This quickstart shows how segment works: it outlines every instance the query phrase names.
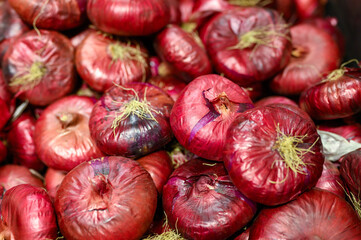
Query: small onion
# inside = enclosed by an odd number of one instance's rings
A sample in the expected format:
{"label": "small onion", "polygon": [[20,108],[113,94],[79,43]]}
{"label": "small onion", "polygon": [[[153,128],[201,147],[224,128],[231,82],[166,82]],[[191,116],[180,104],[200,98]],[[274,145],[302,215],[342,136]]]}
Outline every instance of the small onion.
{"label": "small onion", "polygon": [[342,181],[340,176],[340,172],[335,164],[330,161],[326,160],[325,160],[321,177],[319,179],[315,187],[321,189],[331,192],[343,198],[345,197],[345,194],[343,185],[344,185]]}
{"label": "small onion", "polygon": [[175,101],[176,101],[181,93],[181,91],[185,88],[187,84],[174,76],[169,75],[167,76],[159,76],[150,78],[147,82],[162,89],[165,92]]}
{"label": "small onion", "polygon": [[47,189],[48,194],[52,201],[56,200],[55,199],[56,193],[67,172],[59,170],[51,169],[53,168],[48,168],[45,174],[45,180],[44,178],[45,185],[46,191]]}

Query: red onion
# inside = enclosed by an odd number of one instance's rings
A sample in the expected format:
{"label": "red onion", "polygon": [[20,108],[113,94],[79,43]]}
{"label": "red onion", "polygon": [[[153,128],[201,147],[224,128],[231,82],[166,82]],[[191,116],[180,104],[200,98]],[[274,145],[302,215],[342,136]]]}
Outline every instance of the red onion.
{"label": "red onion", "polygon": [[92,31],[88,35],[77,48],[75,56],[76,67],[80,76],[86,82],[96,91],[103,92],[115,84],[123,85],[130,82],[141,81],[145,81],[149,71],[147,50],[136,41],[127,41],[106,36],[96,31]]}
{"label": "red onion", "polygon": [[59,170],[51,169],[53,168],[48,168],[45,174],[45,187],[51,200],[54,201],[55,199],[56,193],[67,172]]}
{"label": "red onion", "polygon": [[337,68],[341,58],[339,49],[336,43],[328,33],[317,27],[307,24],[299,24],[291,27],[292,42],[293,48],[291,61],[282,72],[277,75],[271,82],[271,87],[274,92],[284,95],[297,95],[312,85],[321,81],[323,76],[328,74],[331,71]]}
{"label": "red onion", "polygon": [[6,192],[3,198],[1,206],[2,217],[3,223],[11,233],[12,237],[11,239],[37,239],[41,240],[50,239],[56,239],[58,230],[56,221],[56,217],[53,205],[48,195],[44,189],[27,184],[22,184],[12,188]]}
{"label": "red onion", "polygon": [[5,80],[9,86],[9,90],[13,93],[21,93],[19,97],[22,100],[29,100],[30,103],[35,105],[44,106],[69,93],[73,88],[75,80],[75,70],[73,64],[73,48],[69,40],[64,36],[58,32],[52,31],[40,30],[41,37],[34,30],[26,33],[19,37],[11,46],[5,54],[2,67]]}
{"label": "red onion", "polygon": [[331,132],[339,135],[343,137],[349,141],[351,141],[351,140],[356,142],[361,143],[361,124],[357,123],[350,124],[346,125],[342,125],[338,124],[337,125],[333,125],[327,122],[327,123],[319,125],[318,128],[320,130]]}
{"label": "red onion", "polygon": [[127,36],[140,36],[149,35],[158,31],[164,27],[170,20],[170,16],[169,7],[166,0],[116,0],[112,1],[104,0],[89,0],[87,6],[87,14],[92,23],[99,29],[105,32],[118,35]]}
{"label": "red onion", "polygon": [[171,142],[168,150],[168,154],[170,155],[172,163],[172,165],[174,169],[177,168],[186,162],[187,162],[193,159],[198,158],[196,155],[186,149],[176,140],[172,141],[174,142]]}
{"label": "red onion", "polygon": [[87,29],[83,30],[74,36],[70,38],[70,39],[72,46],[76,49],[81,43],[90,33],[95,32],[95,30],[91,28],[85,28]]}
{"label": "red onion", "polygon": [[269,106],[258,107],[247,111],[242,115],[238,116],[230,126],[226,137],[227,141],[225,145],[224,158],[225,165],[232,180],[239,190],[250,199],[256,202],[271,206],[282,204],[294,199],[303,192],[313,187],[317,182],[321,175],[324,158],[321,152],[322,146],[320,139],[315,126],[311,119],[306,117],[294,107],[290,105],[267,105]]}
{"label": "red onion", "polygon": [[247,228],[247,230],[243,232],[238,236],[235,238],[233,239],[236,240],[249,240],[250,230],[250,228]]}
{"label": "red onion", "polygon": [[326,4],[327,1],[323,0],[294,0],[294,1],[296,8],[297,15],[300,20],[305,19],[313,17],[322,16],[324,15],[324,8]]}
{"label": "red onion", "polygon": [[223,147],[226,141],[225,134],[229,126],[235,118],[247,109],[253,108],[253,104],[245,91],[235,83],[221,76],[212,74],[213,75],[205,75],[197,78],[187,85],[174,105],[171,113],[170,122],[173,132],[180,144],[193,153],[203,158],[211,160],[223,161]]}
{"label": "red onion", "polygon": [[321,177],[319,179],[315,187],[321,189],[331,192],[343,198],[345,197],[345,191],[344,193],[343,183],[340,176],[340,173],[336,165],[331,162],[332,161],[325,160]]}
{"label": "red onion", "polygon": [[12,93],[9,90],[6,83],[5,84],[5,80],[3,76],[2,70],[0,68],[0,99],[4,100],[5,103],[9,105],[11,104],[11,100],[13,99]]}
{"label": "red onion", "polygon": [[150,84],[142,83],[133,83],[123,86],[117,85],[109,89],[94,106],[89,122],[89,125],[92,138],[96,141],[97,146],[105,153],[109,155],[118,155],[136,158],[159,149],[169,142],[172,138],[172,134],[169,122],[169,117],[171,109],[173,105],[173,100],[165,93],[158,88]]}
{"label": "red onion", "polygon": [[44,0],[46,1],[38,0],[8,0],[10,4],[25,22],[31,25],[44,29],[65,30],[77,27],[84,23],[86,19],[86,6],[87,0],[78,0],[56,1]]}
{"label": "red onion", "polygon": [[294,19],[296,16],[296,12],[295,1],[293,0],[273,0],[273,8],[277,10],[287,21],[294,21]]}
{"label": "red onion", "polygon": [[291,50],[290,38],[288,32],[288,28],[286,24],[279,14],[274,10],[252,7],[247,8],[239,8],[225,11],[213,17],[202,30],[201,34],[201,38],[211,58],[217,72],[222,73],[228,78],[237,83],[244,86],[254,82],[260,82],[272,76],[280,70],[289,62]]}
{"label": "red onion", "polygon": [[312,190],[303,194],[295,200],[289,203],[279,207],[266,209],[262,210],[251,227],[250,232],[250,239],[339,239],[361,239],[361,222],[349,204],[345,200],[334,194],[323,190]]}
{"label": "red onion", "polygon": [[186,83],[185,83],[174,76],[169,75],[167,76],[159,76],[148,79],[147,83],[148,82],[160,88],[165,92],[175,101],[176,101],[181,93],[182,90],[186,87]]}
{"label": "red onion", "polygon": [[1,111],[0,120],[0,131],[6,125],[8,121],[11,117],[11,113],[8,105],[1,97],[0,100],[0,113]]}
{"label": "red onion", "polygon": [[186,239],[225,239],[229,237],[238,230],[245,226],[253,217],[256,212],[256,204],[245,197],[232,183],[222,163],[214,163],[200,159],[194,159],[184,164],[175,170],[166,184],[163,189],[163,206],[170,225],[173,229],[177,229]]}
{"label": "red onion", "polygon": [[135,161],[121,157],[105,157],[80,164],[66,175],[58,190],[54,204],[58,218],[58,221],[61,232],[67,240],[78,239],[96,240],[101,239],[113,240],[124,239],[130,240],[139,239],[146,232],[152,221],[156,209],[157,201],[157,191],[150,175]]}
{"label": "red onion", "polygon": [[296,102],[289,98],[282,96],[270,96],[263,98],[256,102],[255,105],[256,106],[264,106],[272,104],[288,104],[293,106],[298,107],[298,105]]}
{"label": "red onion", "polygon": [[179,0],[179,8],[181,15],[181,21],[184,23],[189,21],[191,17],[193,8],[196,2],[196,0]]}
{"label": "red onion", "polygon": [[35,139],[36,151],[40,159],[49,167],[59,170],[69,171],[81,163],[90,159],[100,157],[105,155],[96,147],[95,141],[91,138],[89,128],[89,118],[94,105],[94,103],[91,98],[78,96],[68,96],[58,100],[47,107],[36,122],[35,131]]}
{"label": "red onion", "polygon": [[181,23],[181,13],[179,7],[180,3],[178,2],[181,0],[165,0],[165,1],[168,5],[170,14],[170,18],[169,23],[177,24]]}
{"label": "red onion", "polygon": [[263,85],[262,83],[253,83],[255,84],[251,84],[248,86],[243,88],[247,93],[253,102],[257,100],[266,94],[266,90]]}
{"label": "red onion", "polygon": [[2,142],[4,141],[0,141],[0,163],[1,163],[5,162],[8,155],[8,151],[6,145]]}

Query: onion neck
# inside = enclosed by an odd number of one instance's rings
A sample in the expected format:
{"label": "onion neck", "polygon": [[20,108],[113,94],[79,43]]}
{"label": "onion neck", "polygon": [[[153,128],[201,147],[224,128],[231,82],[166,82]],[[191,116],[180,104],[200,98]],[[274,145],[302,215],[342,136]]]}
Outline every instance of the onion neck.
{"label": "onion neck", "polygon": [[305,47],[299,46],[294,46],[291,53],[291,56],[295,58],[303,58],[307,55],[308,51]]}
{"label": "onion neck", "polygon": [[27,88],[32,88],[38,84],[45,75],[47,73],[47,69],[44,64],[38,61],[35,61],[30,67],[25,74],[20,74],[16,75],[11,79],[10,86],[16,86],[23,85],[21,86],[27,85]]}
{"label": "onion neck", "polygon": [[195,183],[194,189],[197,194],[207,193],[210,191],[214,190],[216,187],[216,179],[214,176],[202,175],[204,176],[200,176],[200,177]]}
{"label": "onion neck", "polygon": [[71,126],[73,126],[77,124],[79,119],[79,115],[75,113],[65,112],[64,112],[57,115],[56,116],[61,125],[63,129],[65,129]]}
{"label": "onion neck", "polygon": [[226,93],[224,92],[222,92],[222,93],[212,99],[209,99],[210,103],[211,103],[216,111],[224,118],[229,116],[232,112],[236,112],[238,108],[238,104],[234,103],[231,101],[229,99]]}
{"label": "onion neck", "polygon": [[90,180],[91,184],[91,196],[89,200],[89,211],[94,211],[105,210],[109,207],[112,194],[113,190],[113,186],[109,180],[105,175],[101,174],[94,177]]}

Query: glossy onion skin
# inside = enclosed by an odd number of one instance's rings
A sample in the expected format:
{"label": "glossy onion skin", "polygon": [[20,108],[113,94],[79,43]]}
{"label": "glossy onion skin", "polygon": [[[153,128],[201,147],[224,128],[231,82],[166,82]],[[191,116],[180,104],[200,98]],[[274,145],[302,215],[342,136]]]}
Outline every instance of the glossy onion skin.
{"label": "glossy onion skin", "polygon": [[321,189],[331,192],[343,198],[345,197],[344,187],[342,186],[344,185],[341,179],[340,172],[337,166],[333,163],[331,161],[325,160],[321,177],[319,179],[315,187]]}
{"label": "glossy onion skin", "polygon": [[14,163],[22,165],[34,170],[41,171],[45,166],[43,162],[39,159],[36,153],[34,137],[35,127],[36,121],[30,112],[26,112],[13,122],[11,124],[7,136],[7,140],[9,145],[9,149],[12,154],[13,159]]}
{"label": "glossy onion skin", "polygon": [[205,26],[201,32],[201,38],[204,44],[217,72],[222,73],[228,78],[242,86],[248,85],[251,83],[263,81],[272,76],[285,67],[290,60],[291,46],[287,29],[280,32],[285,36],[272,36],[269,45],[259,45],[256,48],[254,43],[251,47],[241,49],[229,49],[238,44],[240,37],[250,31],[259,28],[271,25],[271,29],[275,30],[277,25],[285,26],[285,22],[277,12],[271,9],[250,7],[251,8],[238,8],[231,10],[225,11],[213,17]]}
{"label": "glossy onion skin", "polygon": [[[324,158],[321,152],[322,144],[314,124],[311,119],[305,117],[301,112],[295,111],[293,107],[289,105],[268,105],[270,106],[259,107],[249,110],[235,119],[227,132],[224,162],[227,170],[233,182],[242,193],[253,201],[272,206],[285,203],[295,198],[306,190],[312,188],[317,182],[321,175]],[[282,158],[277,145],[277,140],[282,135],[276,130],[279,125],[279,131],[287,136],[304,136],[302,143],[298,143],[298,148],[305,149],[309,148],[313,153],[309,152],[304,154],[302,159],[306,166],[302,168],[303,172],[297,174],[290,169]]]}
{"label": "glossy onion skin", "polygon": [[176,101],[184,88],[185,88],[187,84],[183,81],[180,80],[174,76],[170,75],[166,76],[157,76],[150,78],[147,82],[156,86],[160,88],[168,94],[173,100],[174,101]]}
{"label": "glossy onion skin", "polygon": [[45,174],[45,180],[44,178],[45,185],[46,191],[47,189],[48,194],[52,201],[56,200],[55,199],[56,193],[67,172],[59,170],[51,169],[53,168],[48,168]]}
{"label": "glossy onion skin", "polygon": [[[5,79],[10,91],[15,94],[21,92],[19,97],[22,101],[28,99],[30,104],[41,106],[45,106],[69,93],[73,89],[75,80],[75,70],[73,62],[73,48],[70,41],[63,35],[54,31],[40,30],[41,36],[40,38],[34,29],[19,37],[10,47],[4,56],[2,68]],[[45,75],[41,78],[39,83],[33,87],[29,84],[9,86],[15,76],[22,76],[28,73],[30,68],[34,62],[40,62],[47,69]]]}
{"label": "glossy onion skin", "polygon": [[158,31],[164,27],[170,20],[170,16],[169,7],[165,0],[116,0],[112,1],[104,0],[88,0],[87,9],[87,13],[90,20],[96,27],[105,32],[117,35],[126,36],[142,36],[149,35]]}
{"label": "glossy onion skin", "polygon": [[291,27],[292,44],[294,48],[298,48],[303,52],[300,57],[293,56],[291,60],[284,70],[273,79],[270,84],[271,89],[275,92],[282,95],[299,95],[307,88],[321,81],[323,77],[338,67],[341,59],[339,48],[332,36],[321,29],[306,23],[304,24],[299,24]]}
{"label": "glossy onion skin", "polygon": [[303,194],[295,200],[282,206],[275,208],[263,209],[257,217],[250,230],[250,240],[263,239],[323,239],[336,240],[343,239],[356,240],[361,238],[361,223],[357,215],[349,204],[345,200],[334,194],[326,191],[314,189]]}
{"label": "glossy onion skin", "polygon": [[344,181],[345,184],[353,195],[358,199],[360,200],[361,198],[361,150],[359,149],[354,151],[343,156],[341,161],[340,170],[341,176]]}
{"label": "glossy onion skin", "polygon": [[91,161],[83,163],[68,173],[59,187],[54,204],[58,218],[59,227],[66,239],[71,240],[79,239],[96,240],[100,239],[115,240],[128,240],[139,239],[145,232],[151,224],[156,209],[157,201],[157,191],[150,175],[136,161],[120,157],[106,157],[99,159],[95,159]]}
{"label": "glossy onion skin", "polygon": [[14,239],[37,239],[41,240],[52,239],[56,239],[58,230],[56,221],[56,217],[53,205],[45,189],[27,184],[22,184],[12,188],[6,192],[3,198],[1,206],[1,210],[3,222],[8,226],[14,237]]}
{"label": "glossy onion skin", "polygon": [[[169,122],[169,115],[174,102],[168,95],[158,88],[150,84],[144,83],[133,83],[123,86],[127,89],[117,86],[109,88],[95,105],[90,117],[89,124],[91,135],[95,141],[100,150],[109,155],[118,155],[128,157],[136,158],[157,150],[169,142],[173,136]],[[123,106],[136,98],[136,92],[140,101],[144,100],[144,94],[150,106],[155,111],[151,111],[153,116],[156,121],[147,118],[151,118],[149,113],[143,120],[132,112],[128,117],[121,121],[117,127],[113,131],[112,126],[113,122],[121,113]]]}
{"label": "glossy onion skin", "polygon": [[222,163],[214,163],[200,159],[193,159],[175,170],[166,184],[163,189],[163,206],[170,225],[173,229],[177,228],[178,231],[187,239],[207,240],[226,239],[246,225],[253,217],[256,212],[256,204],[251,201],[238,191],[231,181]]}
{"label": "glossy onion skin", "polygon": [[29,27],[23,22],[19,16],[15,11],[9,4],[9,1],[1,1],[0,4],[0,36],[0,42],[4,41],[3,40],[19,36],[25,32],[29,30]]}
{"label": "glossy onion skin", "polygon": [[128,42],[125,40],[113,39],[93,30],[87,36],[76,49],[75,60],[77,71],[83,80],[89,84],[95,91],[103,92],[115,84],[123,85],[130,82],[139,82],[145,80],[149,71],[147,50],[141,46],[139,42],[133,41],[128,41],[135,50],[138,46],[143,55],[143,62],[133,59],[123,59],[113,60],[111,55],[110,48],[111,44],[115,44],[117,43],[122,46],[127,46]]}
{"label": "glossy onion skin", "polygon": [[351,141],[351,140],[356,142],[361,143],[361,125],[357,123],[354,123],[346,125],[335,125],[337,126],[330,125],[326,123],[326,124],[319,125],[318,128],[320,130],[331,132],[339,135],[343,137],[349,141]]}
{"label": "glossy onion skin", "polygon": [[302,93],[300,100],[300,107],[309,114],[312,118],[322,120],[328,120],[342,118],[351,116],[361,111],[361,80],[344,75],[336,80],[322,82],[311,87]]}
{"label": "glossy onion skin", "polygon": [[[183,91],[174,105],[171,113],[170,122],[173,132],[180,144],[193,153],[203,158],[211,160],[223,161],[223,147],[226,141],[225,134],[229,126],[236,117],[249,108],[253,108],[253,104],[247,93],[241,87],[229,80],[218,75],[211,74],[199,77],[191,82],[187,86]],[[227,106],[227,110],[222,110],[222,98],[224,98]]]}
{"label": "glossy onion skin", "polygon": [[37,28],[43,29],[64,30],[71,29],[79,26],[85,22],[86,18],[86,6],[87,0],[60,0],[52,1],[50,0],[47,2],[39,0],[8,0],[10,4],[23,20],[30,25],[33,25],[34,21],[36,20],[35,24]]}
{"label": "glossy onion skin", "polygon": [[272,104],[288,104],[293,106],[298,107],[298,104],[294,101],[291,99],[284,96],[270,96],[263,98],[254,103],[256,107],[260,106],[264,106]]}
{"label": "glossy onion skin", "polygon": [[[81,163],[90,159],[100,157],[105,155],[97,148],[95,141],[91,138],[89,128],[89,118],[95,102],[89,97],[73,96],[68,96],[58,100],[47,107],[36,122],[35,131],[35,139],[36,151],[40,159],[49,167],[59,170],[69,171]],[[63,115],[66,120],[65,121],[69,120],[69,122],[62,122]]]}
{"label": "glossy onion skin", "polygon": [[33,175],[31,173],[28,168],[24,166],[20,166],[11,164],[3,165],[0,169],[0,185],[4,187],[5,190],[8,190],[13,187],[22,184],[29,184],[38,187],[43,187],[43,184],[41,180]]}
{"label": "glossy onion skin", "polygon": [[168,62],[174,68],[174,72],[178,74],[184,81],[189,82],[193,80],[193,79],[202,75],[209,74],[212,72],[212,67],[209,59],[205,50],[196,41],[192,36],[177,25],[168,25],[165,29],[158,34],[155,40],[155,48],[158,54],[162,60]]}

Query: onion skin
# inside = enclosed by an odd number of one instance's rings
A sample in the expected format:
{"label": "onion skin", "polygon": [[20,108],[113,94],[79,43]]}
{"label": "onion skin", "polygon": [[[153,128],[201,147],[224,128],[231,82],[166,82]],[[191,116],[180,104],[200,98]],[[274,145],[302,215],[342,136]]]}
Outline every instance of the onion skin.
{"label": "onion skin", "polygon": [[162,29],[170,20],[169,6],[165,0],[117,0],[113,1],[103,0],[88,0],[87,9],[87,13],[90,20],[97,28],[105,32],[117,35],[126,36],[143,36],[152,34]]}
{"label": "onion skin", "polygon": [[48,168],[45,174],[45,187],[47,191],[49,196],[54,203],[56,193],[67,172],[59,170],[51,169],[53,168]]}
{"label": "onion skin", "polygon": [[361,125],[358,123],[353,123],[346,125],[336,125],[336,126],[325,123],[318,126],[318,129],[321,130],[331,132],[339,135],[343,137],[349,141],[351,141],[351,140],[356,142],[361,143]]}
{"label": "onion skin", "polygon": [[[115,84],[124,85],[131,82],[137,82],[144,81],[149,73],[148,57],[147,50],[136,41],[128,41],[108,37],[96,31],[91,31],[76,49],[75,60],[77,71],[83,80],[89,84],[95,91],[103,92]],[[112,59],[111,46],[115,44],[119,44],[119,46],[125,47],[129,44],[134,50],[139,48],[142,60],[126,58],[120,59]]]}
{"label": "onion skin", "polygon": [[11,113],[8,105],[4,100],[0,98],[0,113],[1,111],[0,120],[0,130],[4,128],[8,121],[11,117]]}
{"label": "onion skin", "polygon": [[[146,83],[130,83],[123,87],[119,86],[114,86],[109,89],[105,93],[95,105],[92,111],[89,123],[90,132],[92,137],[95,141],[100,150],[109,155],[118,155],[127,157],[136,158],[158,150],[170,141],[173,136],[169,122],[169,115],[174,102],[169,96],[157,87]],[[140,101],[144,101],[144,95],[146,95],[146,99],[150,106],[154,119],[151,119],[150,114],[146,113],[147,118],[140,118],[132,112],[125,118],[113,129],[112,126],[117,117],[121,115],[125,105],[137,98],[135,91]]]}
{"label": "onion skin", "polygon": [[[270,106],[259,107],[249,110],[235,119],[227,132],[224,154],[224,162],[227,170],[233,182],[244,195],[254,201],[265,205],[272,206],[282,204],[294,199],[299,195],[316,184],[321,175],[324,158],[321,152],[322,144],[313,121],[302,114],[301,110],[297,110],[297,108],[290,105],[268,105]],[[301,142],[296,146],[300,149],[303,149],[303,155],[301,159],[305,166],[298,165],[298,174],[291,170],[282,157],[281,140],[284,135],[288,137],[302,137]],[[293,157],[289,157],[294,161],[297,160]],[[293,147],[295,142],[291,140]],[[306,149],[313,151],[308,153]]]}
{"label": "onion skin", "polygon": [[8,153],[8,152],[7,148],[3,142],[4,141],[0,141],[0,163],[6,162],[5,161],[7,157]]}
{"label": "onion skin", "polygon": [[260,213],[251,227],[250,232],[250,240],[261,239],[328,239],[332,240],[345,239],[349,239],[356,240],[361,238],[361,222],[352,208],[344,199],[332,193],[326,191],[314,189],[301,195],[300,197],[293,201],[277,208],[263,209]]}
{"label": "onion skin", "polygon": [[250,230],[250,228],[246,228],[248,229],[242,233],[233,240],[249,240]]}
{"label": "onion skin", "polygon": [[341,176],[349,190],[358,200],[361,200],[361,150],[359,149],[343,156],[340,161],[341,161],[340,170]]}
{"label": "onion skin", "polygon": [[327,1],[321,0],[294,0],[295,5],[298,18],[299,19],[301,20],[310,18],[315,17],[323,16],[324,14],[324,8]]}
{"label": "onion skin", "polygon": [[0,30],[0,43],[4,40],[19,36],[29,30],[29,28],[21,19],[14,9],[9,5],[9,1],[1,1],[0,4],[0,23],[1,21]]}
{"label": "onion skin", "polygon": [[39,157],[47,166],[58,170],[69,171],[81,163],[93,158],[101,157],[105,155],[97,148],[95,141],[91,138],[89,128],[89,118],[95,102],[89,97],[73,96],[67,96],[55,102],[46,108],[36,123],[35,130],[35,141],[36,151]]}
{"label": "onion skin", "polygon": [[166,184],[163,189],[163,206],[171,228],[176,229],[187,239],[205,239],[209,240],[220,239],[226,239],[243,227],[251,220],[256,212],[256,205],[237,190],[230,180],[228,175],[222,163],[214,163],[200,159],[194,159],[184,164],[175,170]]}
{"label": "onion skin", "polygon": [[286,104],[291,105],[297,107],[298,107],[298,104],[294,101],[286,97],[282,96],[269,96],[264,98],[263,98],[256,102],[255,105],[256,107],[269,105],[272,104]]}
{"label": "onion skin", "polygon": [[46,29],[59,30],[59,31],[71,29],[77,27],[81,25],[85,22],[86,18],[86,6],[87,0],[62,0],[52,1],[28,0],[8,0],[10,4],[25,22],[31,25],[35,24],[37,28]]}
{"label": "onion skin", "polygon": [[151,223],[156,210],[157,200],[157,191],[151,177],[148,172],[135,161],[121,157],[104,157],[106,158],[96,159],[81,164],[66,175],[58,190],[54,204],[58,218],[59,227],[65,238],[69,240],[82,239],[95,240],[99,239],[120,240],[131,240],[139,239],[147,230]]}
{"label": "onion skin", "polygon": [[[5,80],[8,85],[11,92],[15,94],[20,93],[19,98],[22,100],[29,100],[29,103],[38,106],[45,106],[69,93],[73,89],[75,82],[75,70],[73,62],[73,48],[70,41],[63,35],[54,31],[40,30],[41,37],[39,37],[36,31],[32,30],[19,37],[10,47],[6,53],[3,60],[2,68]],[[44,74],[35,81],[39,83],[32,87],[33,82],[25,81],[19,84],[15,83],[17,77],[21,78],[29,73],[31,66],[37,62],[42,65],[46,69]]]}
{"label": "onion skin", "polygon": [[40,188],[44,187],[42,181],[38,178],[31,174],[31,173],[27,167],[10,164],[8,164],[3,166],[0,169],[0,185],[3,186],[5,191],[10,189],[11,188],[21,184],[29,184]]}
{"label": "onion skin", "polygon": [[253,108],[253,103],[244,90],[236,84],[225,78],[214,74],[202,76],[192,81],[182,92],[172,109],[170,120],[171,127],[175,136],[181,145],[191,152],[200,157],[210,160],[223,161],[223,147],[226,141],[225,134],[229,126],[235,118],[247,109]]}
{"label": "onion skin", "polygon": [[175,102],[178,98],[182,91],[186,86],[187,84],[174,76],[169,75],[167,76],[159,76],[148,79],[148,83],[152,84],[160,88],[168,94],[173,100]]}
{"label": "onion skin", "polygon": [[[272,76],[285,67],[290,60],[291,48],[288,31],[284,21],[275,10],[252,7],[247,8],[239,8],[225,11],[211,18],[201,30],[201,38],[217,72],[222,73],[228,78],[242,86],[246,86],[252,83],[264,81]],[[238,44],[241,36],[251,31],[266,26],[270,27],[270,29],[278,32],[276,26],[280,26],[285,29],[279,31],[283,36],[271,36],[267,45],[259,45],[256,47],[254,43],[249,47],[242,49],[237,48],[230,49]]]}
{"label": "onion skin", "polygon": [[335,164],[334,165],[331,161],[325,160],[321,177],[319,179],[315,187],[316,188],[322,189],[333,193],[343,198],[345,197],[345,194],[343,186],[344,185],[342,181],[340,176],[340,172]]}
{"label": "onion skin", "polygon": [[90,28],[88,28],[84,30],[72,37],[70,39],[71,42],[73,47],[76,49],[81,43],[90,33],[95,32],[95,30]]}
{"label": "onion skin", "polygon": [[4,100],[5,103],[9,105],[11,105],[11,101],[13,98],[12,94],[9,90],[6,83],[5,84],[5,80],[3,76],[2,70],[0,68],[0,99]]}

